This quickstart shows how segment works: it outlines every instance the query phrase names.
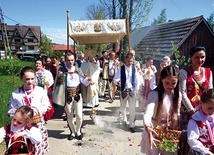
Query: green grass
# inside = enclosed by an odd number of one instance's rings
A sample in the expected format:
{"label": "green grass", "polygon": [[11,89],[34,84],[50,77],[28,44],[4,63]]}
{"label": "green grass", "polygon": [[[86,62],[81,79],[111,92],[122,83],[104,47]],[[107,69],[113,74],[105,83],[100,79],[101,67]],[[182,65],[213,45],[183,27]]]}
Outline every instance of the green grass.
{"label": "green grass", "polygon": [[4,126],[6,124],[10,123],[10,120],[8,116],[7,117],[8,106],[10,98],[12,91],[13,91],[19,87],[20,85],[21,87],[21,82],[19,78],[20,77],[14,76],[0,76],[0,85],[1,83],[0,90],[0,97],[1,105],[2,105],[0,109],[0,126]]}

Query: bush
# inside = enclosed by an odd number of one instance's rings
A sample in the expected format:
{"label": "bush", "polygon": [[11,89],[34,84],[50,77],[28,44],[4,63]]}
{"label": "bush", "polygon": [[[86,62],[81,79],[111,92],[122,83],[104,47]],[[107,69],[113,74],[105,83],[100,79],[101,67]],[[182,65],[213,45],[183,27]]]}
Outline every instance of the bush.
{"label": "bush", "polygon": [[13,75],[18,76],[21,70],[24,66],[27,66],[34,67],[34,62],[30,62],[20,61],[19,59],[9,60],[3,59],[5,60],[0,60],[0,65],[1,63],[0,70],[0,76],[3,75],[11,75],[9,76]]}
{"label": "bush", "polygon": [[29,66],[33,67],[35,63],[31,62],[24,62],[17,60],[0,60],[0,93],[0,102],[1,106],[0,111],[0,127],[10,123],[10,118],[7,116],[8,106],[11,94],[14,90],[21,86],[22,84],[19,78],[19,74],[21,69],[25,66]]}

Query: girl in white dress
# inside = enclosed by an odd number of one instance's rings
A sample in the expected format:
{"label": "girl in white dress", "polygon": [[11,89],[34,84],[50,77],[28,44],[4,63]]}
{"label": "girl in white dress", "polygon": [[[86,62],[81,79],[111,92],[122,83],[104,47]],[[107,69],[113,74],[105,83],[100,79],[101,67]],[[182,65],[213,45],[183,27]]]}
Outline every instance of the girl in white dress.
{"label": "girl in white dress", "polygon": [[22,69],[20,74],[20,78],[23,82],[23,86],[20,87],[13,92],[12,93],[10,100],[8,114],[12,118],[14,114],[16,109],[20,107],[25,105],[30,107],[34,109],[34,115],[39,112],[41,119],[42,120],[34,125],[39,128],[42,135],[42,142],[38,144],[35,145],[35,151],[36,149],[35,155],[44,155],[48,150],[49,152],[48,139],[48,135],[47,130],[45,126],[45,122],[43,118],[43,116],[46,112],[47,110],[51,109],[51,107],[48,96],[47,95],[47,91],[42,88],[38,86],[35,86],[35,79],[36,75],[34,70],[33,69],[33,68],[27,66]]}
{"label": "girl in white dress", "polygon": [[147,103],[147,105],[143,120],[144,122],[145,129],[142,134],[141,145],[141,152],[146,154],[149,155],[156,155],[160,154],[165,155],[177,154],[175,153],[169,153],[158,148],[157,147],[158,141],[154,138],[158,135],[157,134],[154,130],[155,127],[158,126],[166,127],[168,123],[168,128],[171,129],[177,129],[178,125],[179,115],[179,110],[181,102],[181,95],[179,91],[179,87],[178,80],[179,69],[176,67],[172,66],[168,66],[162,69],[160,76],[160,81],[158,86],[154,91],[150,92]]}

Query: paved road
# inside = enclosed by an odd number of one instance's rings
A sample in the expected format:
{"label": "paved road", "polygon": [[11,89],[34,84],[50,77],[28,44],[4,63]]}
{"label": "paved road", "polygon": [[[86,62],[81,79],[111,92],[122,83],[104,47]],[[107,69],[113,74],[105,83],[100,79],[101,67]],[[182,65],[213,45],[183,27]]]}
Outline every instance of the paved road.
{"label": "paved road", "polygon": [[53,119],[48,121],[47,126],[49,136],[50,152],[46,154],[49,155],[93,155],[138,155],[143,154],[140,152],[140,148],[139,144],[141,139],[141,135],[143,130],[142,118],[142,114],[137,107],[136,123],[137,133],[130,133],[128,125],[120,125],[117,121],[119,106],[119,99],[115,100],[114,103],[110,103],[102,98],[100,100],[100,105],[97,109],[97,114],[96,119],[98,123],[96,124],[91,120],[90,115],[90,109],[84,109],[84,122],[85,126],[83,127],[82,131],[84,135],[82,145],[77,145],[81,142],[73,138],[73,140],[68,142],[67,137],[69,133],[69,129],[66,126],[66,121],[63,121],[60,117],[62,109],[56,108],[57,113],[55,115]]}

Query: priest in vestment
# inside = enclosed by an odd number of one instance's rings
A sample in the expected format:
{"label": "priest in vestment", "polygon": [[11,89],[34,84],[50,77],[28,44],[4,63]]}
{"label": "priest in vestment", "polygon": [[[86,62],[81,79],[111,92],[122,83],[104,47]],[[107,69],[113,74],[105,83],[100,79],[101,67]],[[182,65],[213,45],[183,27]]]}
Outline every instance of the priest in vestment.
{"label": "priest in vestment", "polygon": [[81,68],[83,72],[86,77],[90,77],[92,81],[90,85],[86,86],[85,86],[81,84],[81,92],[83,100],[83,107],[86,108],[91,108],[98,107],[99,105],[99,99],[98,94],[99,90],[98,85],[98,80],[100,72],[100,70],[101,70],[99,66],[96,62],[93,55],[88,52],[89,53],[87,57],[87,61],[83,63],[82,62]]}

